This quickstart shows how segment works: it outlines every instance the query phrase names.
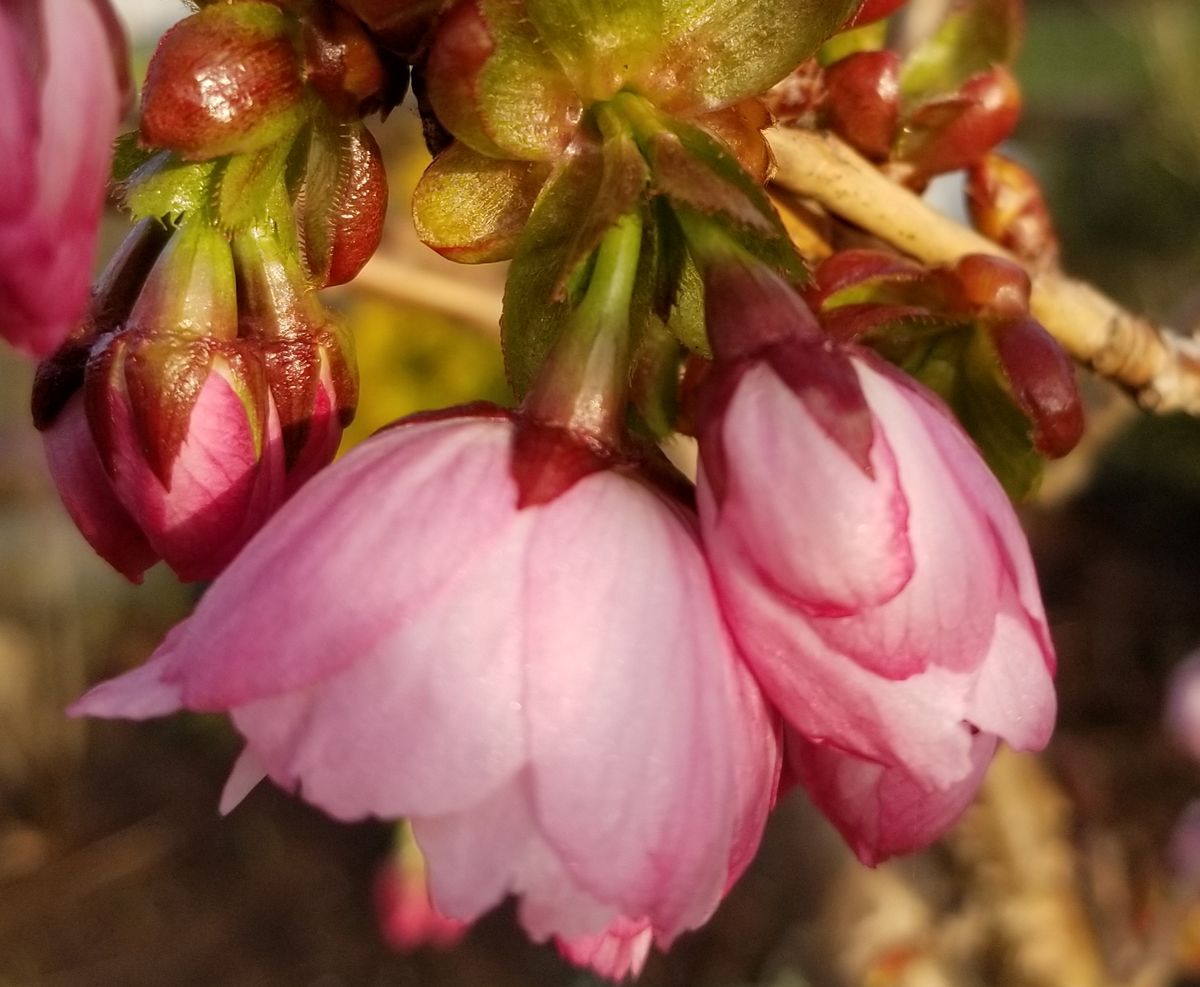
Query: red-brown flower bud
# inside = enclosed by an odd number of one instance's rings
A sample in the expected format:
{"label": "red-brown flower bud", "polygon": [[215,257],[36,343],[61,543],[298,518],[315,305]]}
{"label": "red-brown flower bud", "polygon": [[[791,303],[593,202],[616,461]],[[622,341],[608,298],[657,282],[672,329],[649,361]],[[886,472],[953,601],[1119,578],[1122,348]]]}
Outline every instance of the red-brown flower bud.
{"label": "red-brown flower bud", "polygon": [[314,129],[308,150],[306,179],[297,204],[297,218],[303,233],[304,260],[312,282],[321,287],[343,284],[353,279],[378,248],[382,235],[388,200],[387,176],[378,145],[363,123],[353,122],[329,131]]}
{"label": "red-brown flower bud", "polygon": [[357,376],[350,337],[338,320],[322,305],[297,263],[268,226],[239,233],[233,244],[239,292],[239,337],[252,345],[265,368],[267,386],[282,429],[288,495],[333,459],[346,425],[353,419],[357,402]]}
{"label": "red-brown flower bud", "polygon": [[862,51],[850,55],[826,68],[827,93],[825,111],[830,128],[867,157],[877,161],[885,160],[889,154],[899,126],[900,109],[899,56],[892,51]]}
{"label": "red-brown flower bud", "polygon": [[1027,272],[1019,265],[1003,258],[982,254],[971,254],[961,258],[952,270],[963,296],[963,302],[971,309],[1010,318],[1020,318],[1028,315],[1032,285]]}
{"label": "red-brown flower bud", "polygon": [[1001,370],[1017,403],[1033,424],[1034,443],[1038,451],[1051,458],[1062,457],[1072,450],[1083,434],[1084,418],[1073,365],[1057,341],[1036,321],[1027,317],[998,321],[990,326],[991,338],[999,358]]}
{"label": "red-brown flower bud", "polygon": [[446,0],[336,0],[340,5],[358,17],[385,46],[401,55],[411,57],[420,50],[439,12],[446,4]]}
{"label": "red-brown flower bud", "polygon": [[1059,243],[1051,216],[1037,179],[1022,165],[997,153],[991,153],[976,162],[968,170],[967,203],[972,222],[981,233],[1026,261],[1040,265],[1053,265],[1058,259]]}
{"label": "red-brown flower bud", "polygon": [[210,5],[171,28],[161,40],[147,71],[139,137],[145,145],[173,150],[187,159],[204,159],[265,148],[303,123],[305,90],[301,63],[292,36],[293,22],[279,7],[265,1]]}
{"label": "red-brown flower bud", "polygon": [[379,95],[387,81],[384,67],[370,38],[358,20],[338,8],[330,6],[317,6],[304,20],[305,67],[308,82],[335,114],[346,119],[358,119],[364,105],[369,103]]}
{"label": "red-brown flower bud", "polygon": [[1015,127],[1021,110],[1021,94],[1017,82],[1005,67],[998,65],[972,77],[953,95],[928,102],[916,109],[905,123],[905,130],[898,149],[899,157],[910,163],[915,170],[914,183],[921,184],[929,177],[969,166],[1009,136]]}

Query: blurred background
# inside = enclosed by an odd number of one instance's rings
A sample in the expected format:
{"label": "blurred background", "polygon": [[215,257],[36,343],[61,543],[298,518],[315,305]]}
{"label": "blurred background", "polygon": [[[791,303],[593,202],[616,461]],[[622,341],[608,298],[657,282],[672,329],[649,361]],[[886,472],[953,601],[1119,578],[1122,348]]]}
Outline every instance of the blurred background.
{"label": "blurred background", "polygon": [[[869,871],[859,867],[799,794],[776,811],[758,859],[709,926],[651,960],[641,982],[659,987],[1102,987],[1200,984],[1200,834],[1183,811],[1200,793],[1200,767],[1172,748],[1161,725],[1164,694],[1171,669],[1200,643],[1200,423],[1182,418],[1140,419],[1105,384],[1088,384],[1094,437],[1047,479],[1043,497],[1025,510],[1060,656],[1061,717],[1055,742],[1043,758],[998,758],[980,802],[945,843],[920,856]],[[264,784],[226,820],[214,808],[238,741],[221,718],[181,716],[141,725],[67,721],[61,710],[90,683],[141,662],[196,596],[159,566],[139,588],[128,585],[91,553],[57,501],[27,409],[32,366],[0,351],[0,987],[83,987],[87,985],[211,985],[579,987],[595,982],[524,939],[505,908],[486,918],[452,951],[395,952],[380,931],[372,889],[391,852],[393,830],[384,824],[338,825]],[[1043,179],[1063,237],[1065,265],[1130,307],[1183,329],[1200,325],[1200,107],[1200,4],[1193,0],[1028,0],[1028,29],[1020,70],[1027,100],[1018,148]],[[507,395],[493,329],[503,271],[449,266],[415,243],[406,219],[409,192],[426,161],[414,116],[404,107],[378,129],[391,169],[393,222],[377,277],[330,297],[357,330],[362,368],[362,404],[352,440],[414,409]],[[187,11],[170,0],[119,3],[135,37],[139,70],[162,27]],[[388,282],[411,277],[437,295],[446,278],[457,279],[450,315],[394,301]],[[125,222],[114,214],[106,227],[106,252],[119,241]]]}

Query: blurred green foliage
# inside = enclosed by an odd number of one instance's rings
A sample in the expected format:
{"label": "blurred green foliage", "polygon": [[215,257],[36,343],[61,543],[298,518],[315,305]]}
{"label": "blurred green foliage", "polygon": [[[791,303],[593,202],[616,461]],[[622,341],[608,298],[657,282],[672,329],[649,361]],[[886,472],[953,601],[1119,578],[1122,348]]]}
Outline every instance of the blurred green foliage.
{"label": "blurred green foliage", "polygon": [[364,296],[351,302],[346,311],[355,336],[360,370],[360,399],[356,419],[346,433],[341,447],[343,452],[394,420],[420,410],[435,409],[482,399],[508,405],[513,402],[504,374],[498,340],[487,333],[426,310],[398,305]]}
{"label": "blurred green foliage", "polygon": [[1200,4],[1193,0],[1029,0],[1025,41],[1018,69],[1027,104],[1017,139],[1043,180],[1063,240],[1065,265],[1128,305],[1158,319],[1179,320],[1178,305],[1200,286],[1200,235],[1200,104],[1194,99],[1195,81],[1200,75]]}

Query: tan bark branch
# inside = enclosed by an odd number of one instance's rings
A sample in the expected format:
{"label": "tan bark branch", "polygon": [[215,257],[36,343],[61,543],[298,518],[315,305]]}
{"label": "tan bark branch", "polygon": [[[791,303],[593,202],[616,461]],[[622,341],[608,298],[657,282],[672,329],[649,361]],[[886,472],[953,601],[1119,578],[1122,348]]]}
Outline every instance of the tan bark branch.
{"label": "tan bark branch", "polygon": [[[1200,340],[1154,324],[1127,311],[1088,284],[1056,271],[1030,271],[1033,282],[1032,312],[1073,357],[1126,388],[1147,410],[1200,412]],[[947,264],[968,253],[987,253],[1016,259],[994,243],[929,207],[917,196],[885,177],[880,171],[833,135],[803,130],[777,128],[768,134],[779,166],[773,181],[791,192],[814,200],[827,209],[924,263]]]}

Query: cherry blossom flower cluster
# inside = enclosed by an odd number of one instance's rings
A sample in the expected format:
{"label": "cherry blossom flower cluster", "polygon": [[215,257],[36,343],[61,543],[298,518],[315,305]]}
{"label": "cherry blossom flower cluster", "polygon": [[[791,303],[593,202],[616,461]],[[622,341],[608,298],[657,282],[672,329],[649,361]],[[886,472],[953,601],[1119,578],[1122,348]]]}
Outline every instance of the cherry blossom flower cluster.
{"label": "cherry blossom flower cluster", "polygon": [[[1052,731],[1054,655],[1028,546],[995,467],[1013,446],[963,429],[953,412],[983,385],[1029,452],[1066,452],[1081,428],[1069,365],[1028,314],[1028,281],[985,259],[934,272],[858,254],[808,278],[764,192],[766,111],[754,100],[835,34],[893,14],[895,0],[743,4],[732,24],[684,20],[676,3],[610,4],[461,0],[424,28],[373,3],[294,5],[245,1],[204,7],[166,35],[152,61],[137,135],[117,158],[123,203],[139,222],[84,306],[15,319],[8,337],[43,356],[33,407],[65,505],[95,550],[131,579],[162,558],[183,578],[215,581],[145,665],[93,688],[71,712],[142,720],[182,710],[227,714],[246,744],[221,801],[227,811],[264,777],[341,820],[406,818],[412,834],[400,880],[379,887],[401,943],[453,938],[509,895],[528,934],[610,978],[638,973],[649,951],[704,923],[753,859],[769,814],[784,790],[800,785],[868,865],[930,844],[966,809],[998,744],[1040,750]],[[352,343],[313,291],[351,278],[379,242],[386,188],[362,115],[395,104],[403,60],[416,58],[436,156],[416,196],[417,229],[436,250],[471,261],[512,258],[503,334],[516,408],[479,404],[419,414],[387,428],[328,466],[355,401]],[[40,3],[43,62],[2,64],[19,75],[16,140],[86,174],[95,213],[107,132],[71,155],[36,109],[57,96],[59,0]],[[59,228],[62,207],[37,193],[0,210],[0,240]],[[121,91],[98,14],[79,79],[112,81],[110,98],[87,126],[114,125]],[[954,359],[953,388],[931,390],[914,355],[933,337]],[[655,443],[676,430],[695,437],[695,475],[681,474]],[[205,80],[238,65],[217,108]],[[3,16],[0,43],[16,42],[27,23]],[[96,217],[75,212],[81,243]],[[777,14],[795,31],[764,30]],[[504,186],[506,199],[468,194]]]}

